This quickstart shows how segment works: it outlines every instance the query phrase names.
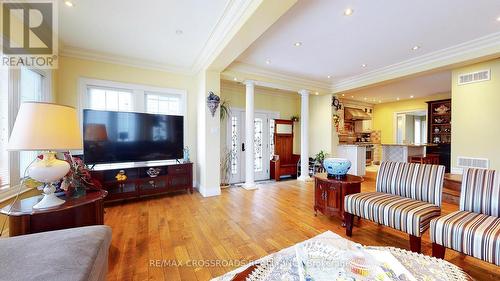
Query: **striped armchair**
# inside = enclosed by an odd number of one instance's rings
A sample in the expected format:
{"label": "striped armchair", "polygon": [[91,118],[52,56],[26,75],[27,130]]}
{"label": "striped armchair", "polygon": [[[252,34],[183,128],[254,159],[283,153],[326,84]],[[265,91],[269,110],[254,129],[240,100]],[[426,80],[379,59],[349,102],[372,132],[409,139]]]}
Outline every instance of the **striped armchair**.
{"label": "striped armchair", "polygon": [[345,205],[346,236],[352,236],[353,218],[356,216],[408,233],[410,237],[410,249],[415,252],[421,252],[421,235],[429,228],[429,224],[432,218],[440,216],[441,210],[441,199],[445,167],[436,165],[394,162],[382,162],[376,180],[376,192],[368,192],[349,195],[345,197]]}
{"label": "striped armchair", "polygon": [[472,169],[468,169],[463,172],[459,211],[454,212],[449,214],[432,220],[430,227],[430,236],[432,243],[432,248],[433,256],[444,259],[445,249],[449,248],[500,266],[500,174],[494,170]]}

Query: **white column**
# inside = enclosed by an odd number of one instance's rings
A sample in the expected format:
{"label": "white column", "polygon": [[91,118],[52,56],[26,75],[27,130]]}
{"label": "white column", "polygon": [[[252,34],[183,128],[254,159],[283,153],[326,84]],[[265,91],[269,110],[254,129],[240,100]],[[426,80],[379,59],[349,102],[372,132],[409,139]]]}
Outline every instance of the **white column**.
{"label": "white column", "polygon": [[309,174],[309,144],[308,140],[309,136],[308,126],[309,120],[309,99],[310,91],[306,90],[300,90],[299,93],[301,96],[301,117],[300,115],[301,128],[301,175],[298,179],[302,181],[306,181],[310,179]]}
{"label": "white column", "polygon": [[246,85],[246,94],[245,117],[245,184],[242,186],[246,189],[256,189],[254,178],[255,169],[254,166],[254,137],[255,133],[254,116],[254,94],[255,82],[251,80],[248,80],[243,83]]}

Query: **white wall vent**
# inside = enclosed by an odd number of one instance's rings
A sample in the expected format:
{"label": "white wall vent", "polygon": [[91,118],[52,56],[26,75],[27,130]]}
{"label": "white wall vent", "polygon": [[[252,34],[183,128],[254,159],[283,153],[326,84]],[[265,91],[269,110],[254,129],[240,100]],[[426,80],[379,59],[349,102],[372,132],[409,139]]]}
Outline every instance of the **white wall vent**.
{"label": "white wall vent", "polygon": [[483,158],[479,158],[467,157],[459,156],[457,159],[457,166],[461,168],[475,168],[488,169],[489,167],[489,159]]}
{"label": "white wall vent", "polygon": [[470,73],[462,74],[459,75],[458,80],[458,85],[462,85],[467,84],[490,80],[491,72],[488,68],[488,70],[484,70]]}

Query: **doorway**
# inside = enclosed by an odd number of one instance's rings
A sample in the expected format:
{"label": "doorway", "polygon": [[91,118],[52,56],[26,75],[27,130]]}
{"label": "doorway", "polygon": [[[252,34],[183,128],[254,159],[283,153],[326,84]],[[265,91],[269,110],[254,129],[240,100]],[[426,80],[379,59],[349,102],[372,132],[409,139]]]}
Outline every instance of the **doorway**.
{"label": "doorway", "polygon": [[397,112],[395,113],[394,128],[394,138],[397,144],[420,144],[427,143],[427,111],[423,110],[413,110],[415,111]]}
{"label": "doorway", "polygon": [[[274,153],[274,119],[279,118],[279,113],[273,112],[260,111],[256,110],[254,114],[254,126],[255,130],[254,137],[254,168],[256,181],[270,179],[269,167],[271,158]],[[228,148],[231,153],[230,178],[230,184],[245,182],[245,109],[231,108],[231,112],[227,124],[227,144]]]}

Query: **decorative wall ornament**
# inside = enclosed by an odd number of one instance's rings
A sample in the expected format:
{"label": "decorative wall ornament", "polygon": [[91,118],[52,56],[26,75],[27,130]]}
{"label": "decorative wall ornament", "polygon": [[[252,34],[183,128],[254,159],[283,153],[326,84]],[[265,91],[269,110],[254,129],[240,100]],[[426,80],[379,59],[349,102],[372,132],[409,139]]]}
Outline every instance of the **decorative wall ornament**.
{"label": "decorative wall ornament", "polygon": [[215,113],[220,103],[220,97],[211,91],[209,91],[209,95],[207,98],[207,105],[210,110],[212,117],[216,116],[215,115]]}
{"label": "decorative wall ornament", "polygon": [[335,96],[333,96],[332,99],[332,107],[336,107],[335,108],[337,111],[341,109],[342,107],[342,106],[339,99]]}

